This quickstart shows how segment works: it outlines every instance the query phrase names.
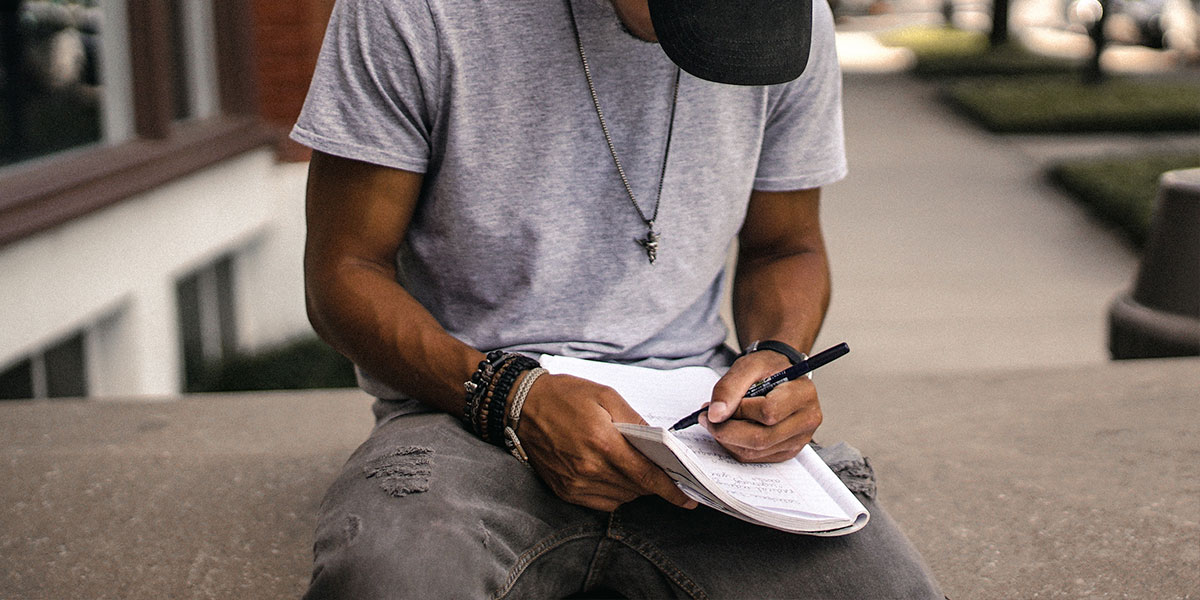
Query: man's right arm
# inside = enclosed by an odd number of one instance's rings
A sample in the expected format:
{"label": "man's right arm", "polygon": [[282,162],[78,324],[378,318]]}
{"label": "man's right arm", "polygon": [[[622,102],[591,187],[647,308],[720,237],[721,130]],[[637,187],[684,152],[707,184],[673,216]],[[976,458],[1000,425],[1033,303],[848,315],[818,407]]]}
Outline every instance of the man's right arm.
{"label": "man's right arm", "polygon": [[[311,324],[324,340],[373,376],[423,402],[456,416],[461,415],[465,401],[464,385],[484,354],[449,335],[429,312],[396,282],[395,258],[416,207],[423,179],[422,175],[314,152],[309,173],[306,208],[307,235],[304,259],[306,303]],[[635,450],[612,425],[616,422],[640,423],[642,418],[612,389],[571,376],[544,376],[534,384],[525,403],[519,433],[530,462],[545,482],[564,500],[606,511],[644,494],[657,494],[680,506],[695,506],[659,468]]]}
{"label": "man's right arm", "polygon": [[449,413],[463,406],[463,384],[484,355],[446,334],[430,313],[396,283],[395,256],[412,217],[423,180],[422,175],[314,152],[309,171],[306,210],[307,234],[304,258],[305,295],[309,318],[318,335],[359,366],[385,382],[402,382],[401,390]]}

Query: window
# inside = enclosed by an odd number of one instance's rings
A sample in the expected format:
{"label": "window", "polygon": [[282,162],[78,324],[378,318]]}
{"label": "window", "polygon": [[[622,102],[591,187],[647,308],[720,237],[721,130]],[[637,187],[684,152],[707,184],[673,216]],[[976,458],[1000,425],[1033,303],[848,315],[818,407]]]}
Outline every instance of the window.
{"label": "window", "polygon": [[0,400],[38,398],[84,397],[88,394],[85,342],[85,332],[79,332],[31,356],[0,372]]}
{"label": "window", "polygon": [[26,358],[9,367],[0,373],[0,400],[26,399],[34,398],[32,370],[32,359]]}
{"label": "window", "polygon": [[184,389],[190,392],[198,389],[209,367],[223,359],[233,355],[237,347],[234,295],[233,259],[227,256],[179,280],[175,288],[179,315],[180,337],[183,349],[184,373]]}
{"label": "window", "polygon": [[57,225],[231,156],[275,141],[278,135],[255,117],[255,94],[252,62],[249,0],[0,0],[0,190],[0,245]]}
{"label": "window", "polygon": [[0,121],[0,165],[16,162],[78,146],[96,143],[102,139],[101,112],[101,40],[104,31],[102,9],[93,1],[51,2],[47,0],[27,0],[0,4]]}
{"label": "window", "polygon": [[166,23],[166,35],[152,41],[144,35],[128,35],[129,0],[11,0],[0,3],[0,160],[0,165],[15,163],[69,149],[98,144],[113,145],[134,137],[131,65],[130,43],[160,45],[165,62],[160,68],[169,81],[171,114],[174,120],[210,117],[217,113],[218,88],[213,23],[212,2],[203,0],[169,0],[156,10],[136,0],[133,12],[138,21],[160,19]]}

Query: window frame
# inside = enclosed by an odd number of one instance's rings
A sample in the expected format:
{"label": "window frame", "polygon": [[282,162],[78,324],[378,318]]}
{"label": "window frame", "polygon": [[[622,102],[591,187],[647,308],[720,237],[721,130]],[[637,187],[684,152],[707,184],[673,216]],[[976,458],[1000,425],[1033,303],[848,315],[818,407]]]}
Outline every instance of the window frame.
{"label": "window frame", "polygon": [[134,133],[131,140],[110,146],[84,148],[5,167],[0,176],[0,247],[62,224],[231,157],[262,146],[278,145],[282,134],[258,117],[250,0],[212,0],[214,47],[218,88],[216,116],[176,122],[170,74],[168,9],[161,0],[127,0],[128,44],[132,89]]}

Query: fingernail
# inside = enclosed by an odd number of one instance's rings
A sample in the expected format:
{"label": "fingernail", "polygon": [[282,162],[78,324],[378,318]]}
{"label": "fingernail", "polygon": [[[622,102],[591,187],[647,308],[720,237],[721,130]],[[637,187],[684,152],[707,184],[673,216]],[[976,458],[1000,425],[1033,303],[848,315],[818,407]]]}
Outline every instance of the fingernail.
{"label": "fingernail", "polygon": [[708,417],[710,421],[720,421],[724,419],[728,410],[728,407],[726,403],[718,401],[710,404],[708,410]]}

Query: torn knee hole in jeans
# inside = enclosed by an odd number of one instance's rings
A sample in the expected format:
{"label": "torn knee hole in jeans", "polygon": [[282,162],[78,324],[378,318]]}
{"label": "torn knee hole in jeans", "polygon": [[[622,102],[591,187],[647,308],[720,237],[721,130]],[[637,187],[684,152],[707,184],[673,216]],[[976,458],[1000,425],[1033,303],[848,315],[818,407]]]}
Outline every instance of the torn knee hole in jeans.
{"label": "torn knee hole in jeans", "polygon": [[400,497],[428,490],[432,473],[431,456],[434,452],[430,449],[416,446],[398,447],[384,455],[371,460],[363,467],[363,471],[368,479],[376,478],[382,489],[391,496]]}
{"label": "torn knee hole in jeans", "polygon": [[852,493],[860,493],[869,498],[874,498],[876,493],[876,481],[874,472],[869,460],[853,447],[843,442],[827,447],[823,447],[816,443],[812,444],[818,455],[840,479]]}

